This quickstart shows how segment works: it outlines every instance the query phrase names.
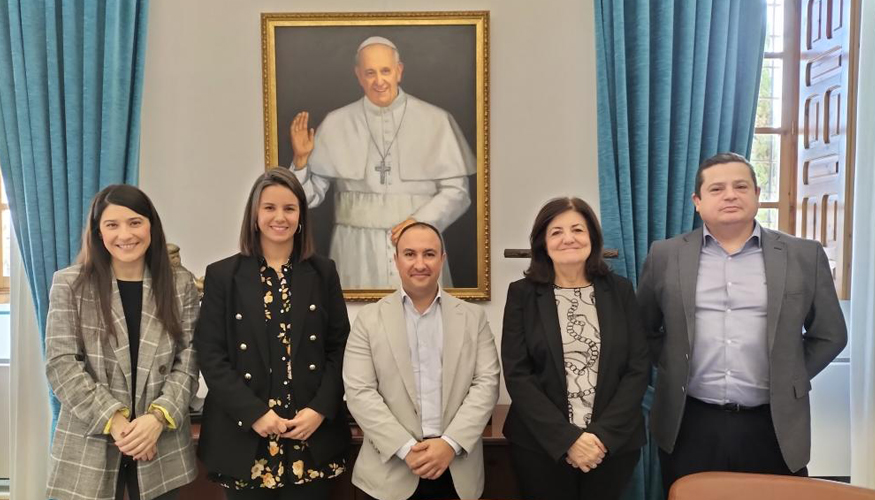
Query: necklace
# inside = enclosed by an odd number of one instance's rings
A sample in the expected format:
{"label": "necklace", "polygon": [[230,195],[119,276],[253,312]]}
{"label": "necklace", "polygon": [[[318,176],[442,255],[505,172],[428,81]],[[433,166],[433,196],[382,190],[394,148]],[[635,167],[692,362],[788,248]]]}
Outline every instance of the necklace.
{"label": "necklace", "polygon": [[404,107],[401,119],[393,137],[383,153],[380,148],[375,139],[372,132],[365,107],[364,98],[362,101],[362,106],[364,115],[370,138],[375,147],[377,152],[381,159],[380,164],[375,166],[375,171],[380,174],[380,183],[384,185],[387,184],[387,176],[390,171],[391,173],[391,166],[386,165],[386,158],[392,146],[397,138],[406,115],[408,101],[405,96]]}

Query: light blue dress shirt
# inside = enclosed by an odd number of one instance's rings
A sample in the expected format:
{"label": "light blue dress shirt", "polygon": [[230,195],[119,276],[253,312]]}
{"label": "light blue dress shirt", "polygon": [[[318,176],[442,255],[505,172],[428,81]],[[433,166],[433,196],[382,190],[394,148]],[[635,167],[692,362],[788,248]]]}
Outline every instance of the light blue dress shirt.
{"label": "light blue dress shirt", "polygon": [[717,404],[735,403],[745,406],[756,406],[769,403],[769,362],[766,327],[767,303],[767,286],[761,239],[761,226],[755,221],[753,233],[739,251],[729,254],[711,234],[706,225],[703,232],[703,244],[700,256],[696,293],[695,330],[692,351],[688,395],[708,403]]}

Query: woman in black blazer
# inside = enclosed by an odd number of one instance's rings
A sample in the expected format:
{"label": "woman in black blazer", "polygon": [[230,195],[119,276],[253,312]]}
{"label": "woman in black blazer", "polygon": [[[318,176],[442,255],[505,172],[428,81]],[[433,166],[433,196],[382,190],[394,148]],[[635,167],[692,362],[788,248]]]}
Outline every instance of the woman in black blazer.
{"label": "woman in black blazer", "polygon": [[503,321],[502,356],[506,385],[512,402],[503,432],[511,443],[512,460],[525,498],[538,500],[616,498],[621,495],[639,459],[641,446],[646,442],[641,402],[648,382],[649,363],[645,335],[639,321],[636,300],[631,282],[611,272],[602,258],[603,240],[598,221],[591,207],[579,198],[557,198],[547,203],[537,215],[530,237],[532,256],[525,278],[510,284]]}
{"label": "woman in black blazer", "polygon": [[350,433],[342,400],[342,358],[350,326],[341,287],[334,262],[314,254],[307,216],[306,196],[299,182],[287,168],[274,168],[257,178],[246,205],[240,240],[240,253],[210,265],[207,269],[200,317],[195,332],[195,343],[202,372],[209,390],[204,407],[198,454],[208,469],[210,478],[225,487],[229,499],[327,498],[330,492],[330,479],[344,472]]}

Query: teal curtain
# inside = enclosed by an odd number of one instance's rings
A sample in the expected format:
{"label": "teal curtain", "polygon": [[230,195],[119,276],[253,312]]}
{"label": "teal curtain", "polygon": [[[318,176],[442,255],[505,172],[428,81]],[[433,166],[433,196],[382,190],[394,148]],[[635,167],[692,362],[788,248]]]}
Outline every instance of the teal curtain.
{"label": "teal curtain", "polygon": [[[138,179],[139,129],[146,36],[148,0],[0,0],[0,161],[15,230],[37,310],[40,333],[43,338],[52,274],[70,264],[78,252],[83,224],[91,198],[104,186],[114,183],[136,184]],[[57,403],[53,400],[53,409],[57,415]]]}
{"label": "teal curtain", "polygon": [[600,208],[606,247],[621,250],[613,269],[636,282],[651,242],[689,231],[694,227],[694,209],[690,199],[694,186],[695,171],[701,161],[719,152],[732,151],[748,157],[751,150],[765,35],[766,10],[764,0],[680,0],[652,2],[648,0],[596,0],[597,89]]}
{"label": "teal curtain", "polygon": [[[696,168],[701,161],[717,153],[731,151],[750,157],[766,28],[766,12],[764,0],[595,0],[600,213],[607,248],[619,248],[619,256],[612,264],[615,271],[636,283],[651,243],[691,230],[697,222],[692,201]],[[626,498],[663,498],[655,445],[648,442]],[[643,404],[647,415],[653,394],[651,386]]]}

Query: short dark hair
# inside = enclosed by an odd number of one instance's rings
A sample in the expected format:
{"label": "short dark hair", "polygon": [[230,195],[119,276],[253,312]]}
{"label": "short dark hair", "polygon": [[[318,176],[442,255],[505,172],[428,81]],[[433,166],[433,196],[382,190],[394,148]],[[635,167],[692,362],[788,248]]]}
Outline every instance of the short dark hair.
{"label": "short dark hair", "polygon": [[557,216],[570,210],[580,213],[586,223],[590,241],[591,251],[584,265],[584,272],[587,279],[591,280],[595,278],[608,275],[610,270],[603,257],[603,235],[597,218],[591,206],[581,199],[576,197],[561,197],[550,200],[541,208],[536,217],[530,234],[531,256],[530,266],[525,272],[525,276],[538,283],[553,283],[555,276],[555,269],[546,249],[546,234],[548,226]]}
{"label": "short dark hair", "polygon": [[719,153],[705,160],[700,164],[696,173],[695,182],[695,195],[701,199],[701,188],[704,181],[703,176],[704,170],[717,165],[732,163],[742,163],[748,166],[754,185],[754,189],[758,188],[755,170],[751,163],[744,157],[736,153],[730,152]]}
{"label": "short dark hair", "polygon": [[397,238],[395,248],[396,256],[398,252],[398,244],[400,241],[402,236],[409,230],[416,227],[425,228],[430,230],[434,232],[437,236],[439,240],[441,247],[441,254],[446,254],[444,242],[442,235],[438,229],[431,224],[424,222],[419,221],[415,221],[402,229]]}
{"label": "short dark hair", "polygon": [[294,174],[287,167],[274,167],[259,176],[251,188],[244,213],[240,236],[240,253],[247,256],[262,254],[258,232],[258,211],[262,192],[265,188],[275,185],[285,187],[293,193],[299,202],[299,230],[294,232],[292,262],[304,261],[314,254],[314,245],[309,224],[306,194],[302,186]]}

